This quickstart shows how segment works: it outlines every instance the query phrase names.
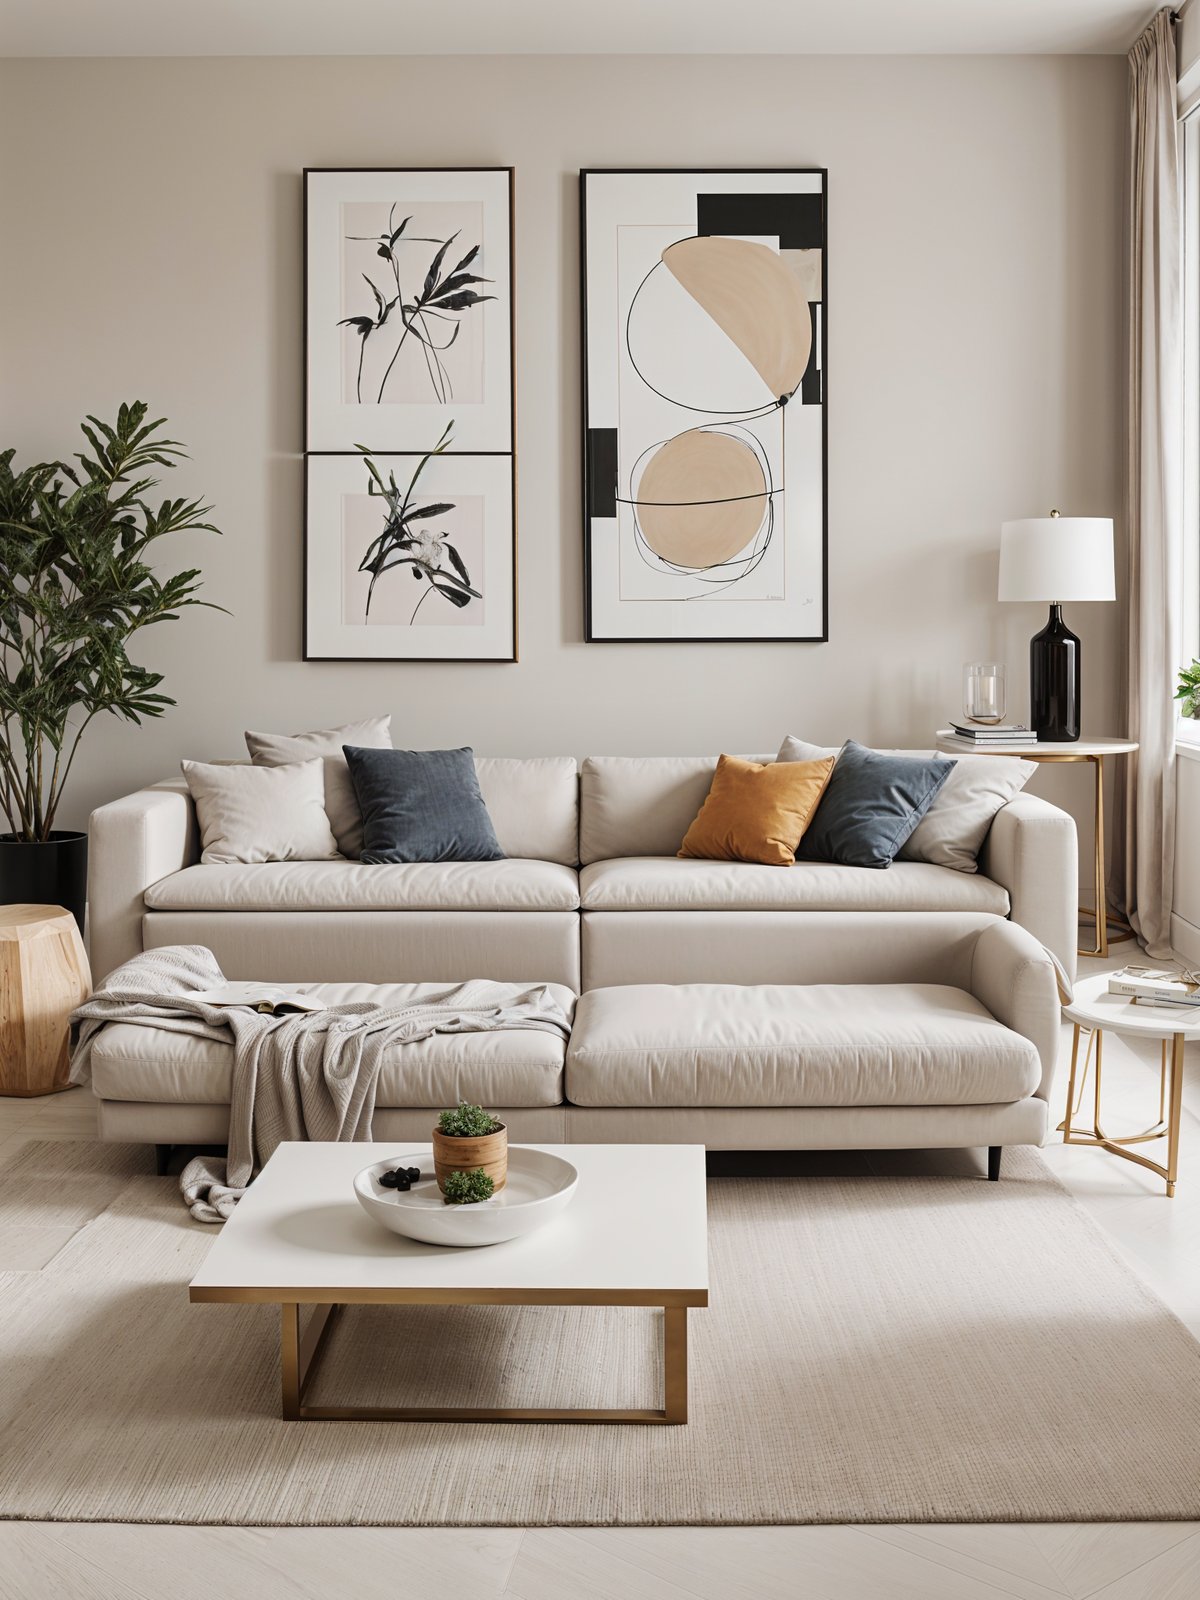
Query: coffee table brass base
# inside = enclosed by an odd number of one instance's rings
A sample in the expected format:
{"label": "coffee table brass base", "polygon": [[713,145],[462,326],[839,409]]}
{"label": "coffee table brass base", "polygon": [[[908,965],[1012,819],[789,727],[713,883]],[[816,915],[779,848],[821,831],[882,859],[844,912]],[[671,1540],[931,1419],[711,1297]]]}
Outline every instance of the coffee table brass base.
{"label": "coffee table brass base", "polygon": [[302,1336],[300,1330],[300,1304],[295,1302],[281,1303],[282,1416],[286,1420],[342,1420],[476,1422],[554,1422],[628,1424],[686,1424],[688,1415],[687,1305],[663,1306],[664,1408],[658,1409],[423,1407],[360,1407],[307,1404],[305,1400],[339,1304],[316,1305]]}
{"label": "coffee table brass base", "polygon": [[[1106,1134],[1101,1122],[1101,1097],[1103,1054],[1103,1029],[1084,1030],[1075,1023],[1065,1119],[1059,1125],[1065,1144],[1098,1146],[1124,1159],[1147,1168],[1165,1181],[1167,1198],[1174,1198],[1178,1172],[1178,1150],[1182,1102],[1184,1035],[1178,1034],[1161,1042],[1159,1116],[1155,1123],[1136,1134],[1120,1136]],[[1075,1129],[1074,1120],[1081,1107],[1089,1068],[1094,1052],[1094,1090],[1092,1128],[1083,1131]],[[1167,1160],[1165,1166],[1131,1150],[1131,1146],[1160,1139],[1167,1138]],[[1081,1070],[1078,1061],[1080,1037],[1083,1031],[1090,1032]],[[1168,1083],[1168,1044],[1169,1050],[1169,1088]]]}

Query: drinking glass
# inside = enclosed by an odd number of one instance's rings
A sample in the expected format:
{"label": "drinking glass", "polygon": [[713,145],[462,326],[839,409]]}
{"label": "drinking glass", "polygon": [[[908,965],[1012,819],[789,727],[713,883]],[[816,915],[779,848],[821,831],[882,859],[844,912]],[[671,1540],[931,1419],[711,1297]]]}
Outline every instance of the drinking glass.
{"label": "drinking glass", "polygon": [[977,662],[964,665],[964,713],[969,721],[989,725],[1002,722],[1006,708],[1005,683],[1005,668],[1003,664],[991,662]]}

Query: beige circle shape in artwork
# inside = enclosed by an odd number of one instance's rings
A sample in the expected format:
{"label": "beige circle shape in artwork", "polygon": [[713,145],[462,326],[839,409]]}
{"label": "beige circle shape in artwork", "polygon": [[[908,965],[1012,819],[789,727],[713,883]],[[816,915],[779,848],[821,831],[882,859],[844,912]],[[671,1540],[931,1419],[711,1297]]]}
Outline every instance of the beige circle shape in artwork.
{"label": "beige circle shape in artwork", "polygon": [[663,250],[662,261],[675,278],[739,349],[763,379],[773,400],[792,395],[800,384],[811,354],[812,328],[808,301],[798,278],[768,245],[720,236],[700,236],[681,240]]}
{"label": "beige circle shape in artwork", "polygon": [[727,433],[691,429],[661,444],[644,468],[636,492],[638,522],[647,544],[660,558],[680,567],[708,569],[732,558],[752,541],[767,510],[768,498],[763,466],[751,446]]}

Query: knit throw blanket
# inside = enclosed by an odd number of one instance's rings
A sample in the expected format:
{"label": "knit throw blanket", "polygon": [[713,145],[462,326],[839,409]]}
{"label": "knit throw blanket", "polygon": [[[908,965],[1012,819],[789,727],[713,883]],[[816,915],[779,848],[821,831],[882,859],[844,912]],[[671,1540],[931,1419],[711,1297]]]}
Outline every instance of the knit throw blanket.
{"label": "knit throw blanket", "polygon": [[379,1074],[387,1049],[440,1034],[529,1028],[569,1037],[570,1020],[546,987],[472,980],[429,995],[410,1005],[386,1009],[375,1002],[357,1002],[314,1012],[275,1016],[244,1008],[213,1007],[193,997],[226,982],[212,953],[203,946],[169,946],[138,955],[110,974],[73,1016],[72,1082],[89,1079],[93,1045],[102,1027],[116,1023],[139,1024],[233,1044],[234,1055],[227,1162],[199,1156],[180,1175],[183,1195],[197,1221],[221,1222],[227,1218],[253,1176],[280,1143],[287,1140],[370,1140]]}

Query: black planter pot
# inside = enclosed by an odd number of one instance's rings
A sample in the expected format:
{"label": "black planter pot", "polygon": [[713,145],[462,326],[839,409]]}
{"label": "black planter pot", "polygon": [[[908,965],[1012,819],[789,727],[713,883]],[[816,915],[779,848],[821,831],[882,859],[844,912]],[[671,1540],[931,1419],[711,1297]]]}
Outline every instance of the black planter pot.
{"label": "black planter pot", "polygon": [[0,904],[59,905],[74,914],[82,938],[86,905],[88,840],[86,832],[53,831],[48,842],[31,843],[8,834],[0,834]]}

